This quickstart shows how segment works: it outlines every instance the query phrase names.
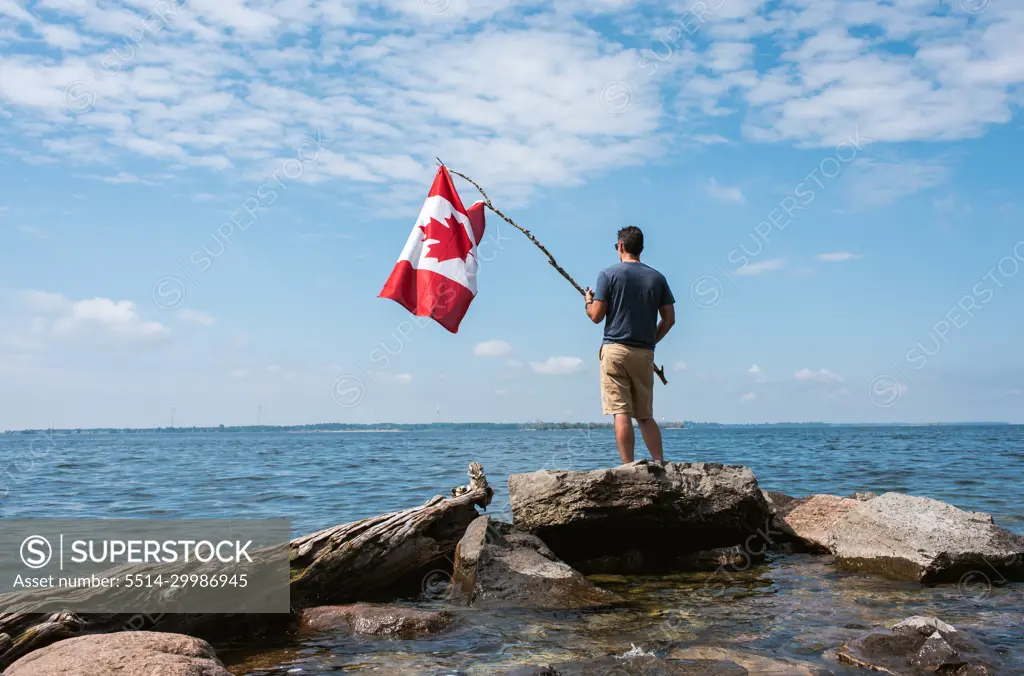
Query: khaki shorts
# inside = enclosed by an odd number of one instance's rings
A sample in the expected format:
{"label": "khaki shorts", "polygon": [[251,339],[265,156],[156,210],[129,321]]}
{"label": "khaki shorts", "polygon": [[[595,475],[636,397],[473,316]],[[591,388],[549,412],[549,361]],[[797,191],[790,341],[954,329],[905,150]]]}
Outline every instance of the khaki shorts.
{"label": "khaki shorts", "polygon": [[603,415],[626,414],[640,420],[653,418],[653,377],[654,351],[649,349],[634,347],[618,344],[603,344],[599,353]]}

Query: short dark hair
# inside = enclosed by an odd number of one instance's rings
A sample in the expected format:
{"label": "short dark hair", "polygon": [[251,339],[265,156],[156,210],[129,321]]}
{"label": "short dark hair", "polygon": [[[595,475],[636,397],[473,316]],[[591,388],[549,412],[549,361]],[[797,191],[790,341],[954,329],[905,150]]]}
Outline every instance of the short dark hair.
{"label": "short dark hair", "polygon": [[644,246],[643,233],[637,226],[628,226],[618,230],[618,241],[622,242],[624,250],[631,255],[638,256],[642,253]]}

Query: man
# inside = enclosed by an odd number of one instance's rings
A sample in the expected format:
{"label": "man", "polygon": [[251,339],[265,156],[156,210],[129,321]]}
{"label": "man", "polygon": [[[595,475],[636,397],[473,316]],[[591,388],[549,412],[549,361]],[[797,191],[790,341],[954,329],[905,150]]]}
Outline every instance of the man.
{"label": "man", "polygon": [[639,261],[644,245],[642,231],[633,225],[619,230],[615,247],[621,262],[600,272],[596,292],[588,287],[586,291],[586,313],[595,324],[605,320],[603,344],[599,353],[603,414],[613,415],[616,440],[623,464],[633,462],[635,441],[632,419],[636,418],[645,443],[655,463],[663,463],[662,436],[653,414],[654,348],[675,324],[674,299],[664,275]]}

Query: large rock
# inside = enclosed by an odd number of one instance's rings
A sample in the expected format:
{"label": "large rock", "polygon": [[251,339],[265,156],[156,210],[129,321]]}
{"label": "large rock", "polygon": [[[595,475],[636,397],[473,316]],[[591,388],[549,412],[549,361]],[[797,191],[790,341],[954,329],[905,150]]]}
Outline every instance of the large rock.
{"label": "large rock", "polygon": [[574,609],[609,605],[622,601],[617,595],[595,586],[578,572],[558,559],[540,539],[530,534],[514,533],[503,535],[490,525],[489,516],[481,516],[470,525],[456,549],[452,589],[453,599],[478,606],[525,607],[547,609]]}
{"label": "large rock", "polygon": [[213,649],[208,643],[199,639],[179,634],[148,632],[120,632],[122,633],[91,635],[67,639],[35,651],[16,661],[4,672],[5,676],[155,676],[231,676],[217,658]]}
{"label": "large rock", "polygon": [[300,616],[300,627],[306,631],[317,632],[339,632],[386,637],[412,638],[437,634],[447,629],[452,623],[453,617],[447,612],[422,610],[406,606],[359,603],[349,605],[317,607],[303,610]]}
{"label": "large rock", "polygon": [[888,629],[874,630],[842,646],[836,653],[840,661],[865,669],[896,675],[943,674],[949,676],[983,676],[1000,673],[999,664],[1001,660],[998,653],[973,638],[936,618],[916,616],[907,619]]}
{"label": "large rock", "polygon": [[640,461],[617,467],[587,472],[542,470],[534,473],[513,475],[509,478],[510,500],[516,528],[536,534],[562,559],[584,573],[657,571],[679,568],[679,556],[698,551],[739,545],[763,552],[765,532],[770,524],[767,505],[752,471],[745,467],[706,463],[668,463],[663,466]]}
{"label": "large rock", "polygon": [[776,527],[811,550],[823,552],[828,550],[828,537],[832,527],[853,508],[860,504],[858,500],[830,495],[815,495],[810,497],[796,499],[779,508],[775,514],[774,521]]}
{"label": "large rock", "polygon": [[927,584],[959,581],[965,574],[979,574],[1013,580],[1024,580],[1024,538],[994,525],[989,514],[966,512],[940,501],[894,493],[887,493],[854,507],[831,528],[827,544],[840,565],[851,569],[877,573],[898,579],[916,580]]}

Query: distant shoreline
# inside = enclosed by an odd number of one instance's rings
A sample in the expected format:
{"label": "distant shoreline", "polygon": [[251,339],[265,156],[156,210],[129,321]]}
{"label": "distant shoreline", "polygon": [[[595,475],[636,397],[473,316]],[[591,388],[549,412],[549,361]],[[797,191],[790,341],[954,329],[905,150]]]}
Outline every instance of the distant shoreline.
{"label": "distant shoreline", "polygon": [[370,429],[353,429],[331,430],[280,430],[285,433],[296,434],[307,434],[314,433],[325,434],[348,433],[400,433],[408,431],[403,429],[385,429],[374,428]]}
{"label": "distant shoreline", "polygon": [[[93,435],[116,434],[198,434],[221,433],[361,433],[433,431],[542,431],[565,430],[612,430],[612,424],[603,422],[565,422],[561,423],[536,421],[520,423],[388,423],[366,424],[328,423],[305,425],[283,425],[191,427],[139,428],[70,428],[5,430],[4,435],[35,434],[82,434]],[[662,429],[823,429],[853,427],[987,427],[1020,426],[1014,423],[998,422],[902,423],[840,423],[802,422],[734,424],[686,421],[659,421]]]}

